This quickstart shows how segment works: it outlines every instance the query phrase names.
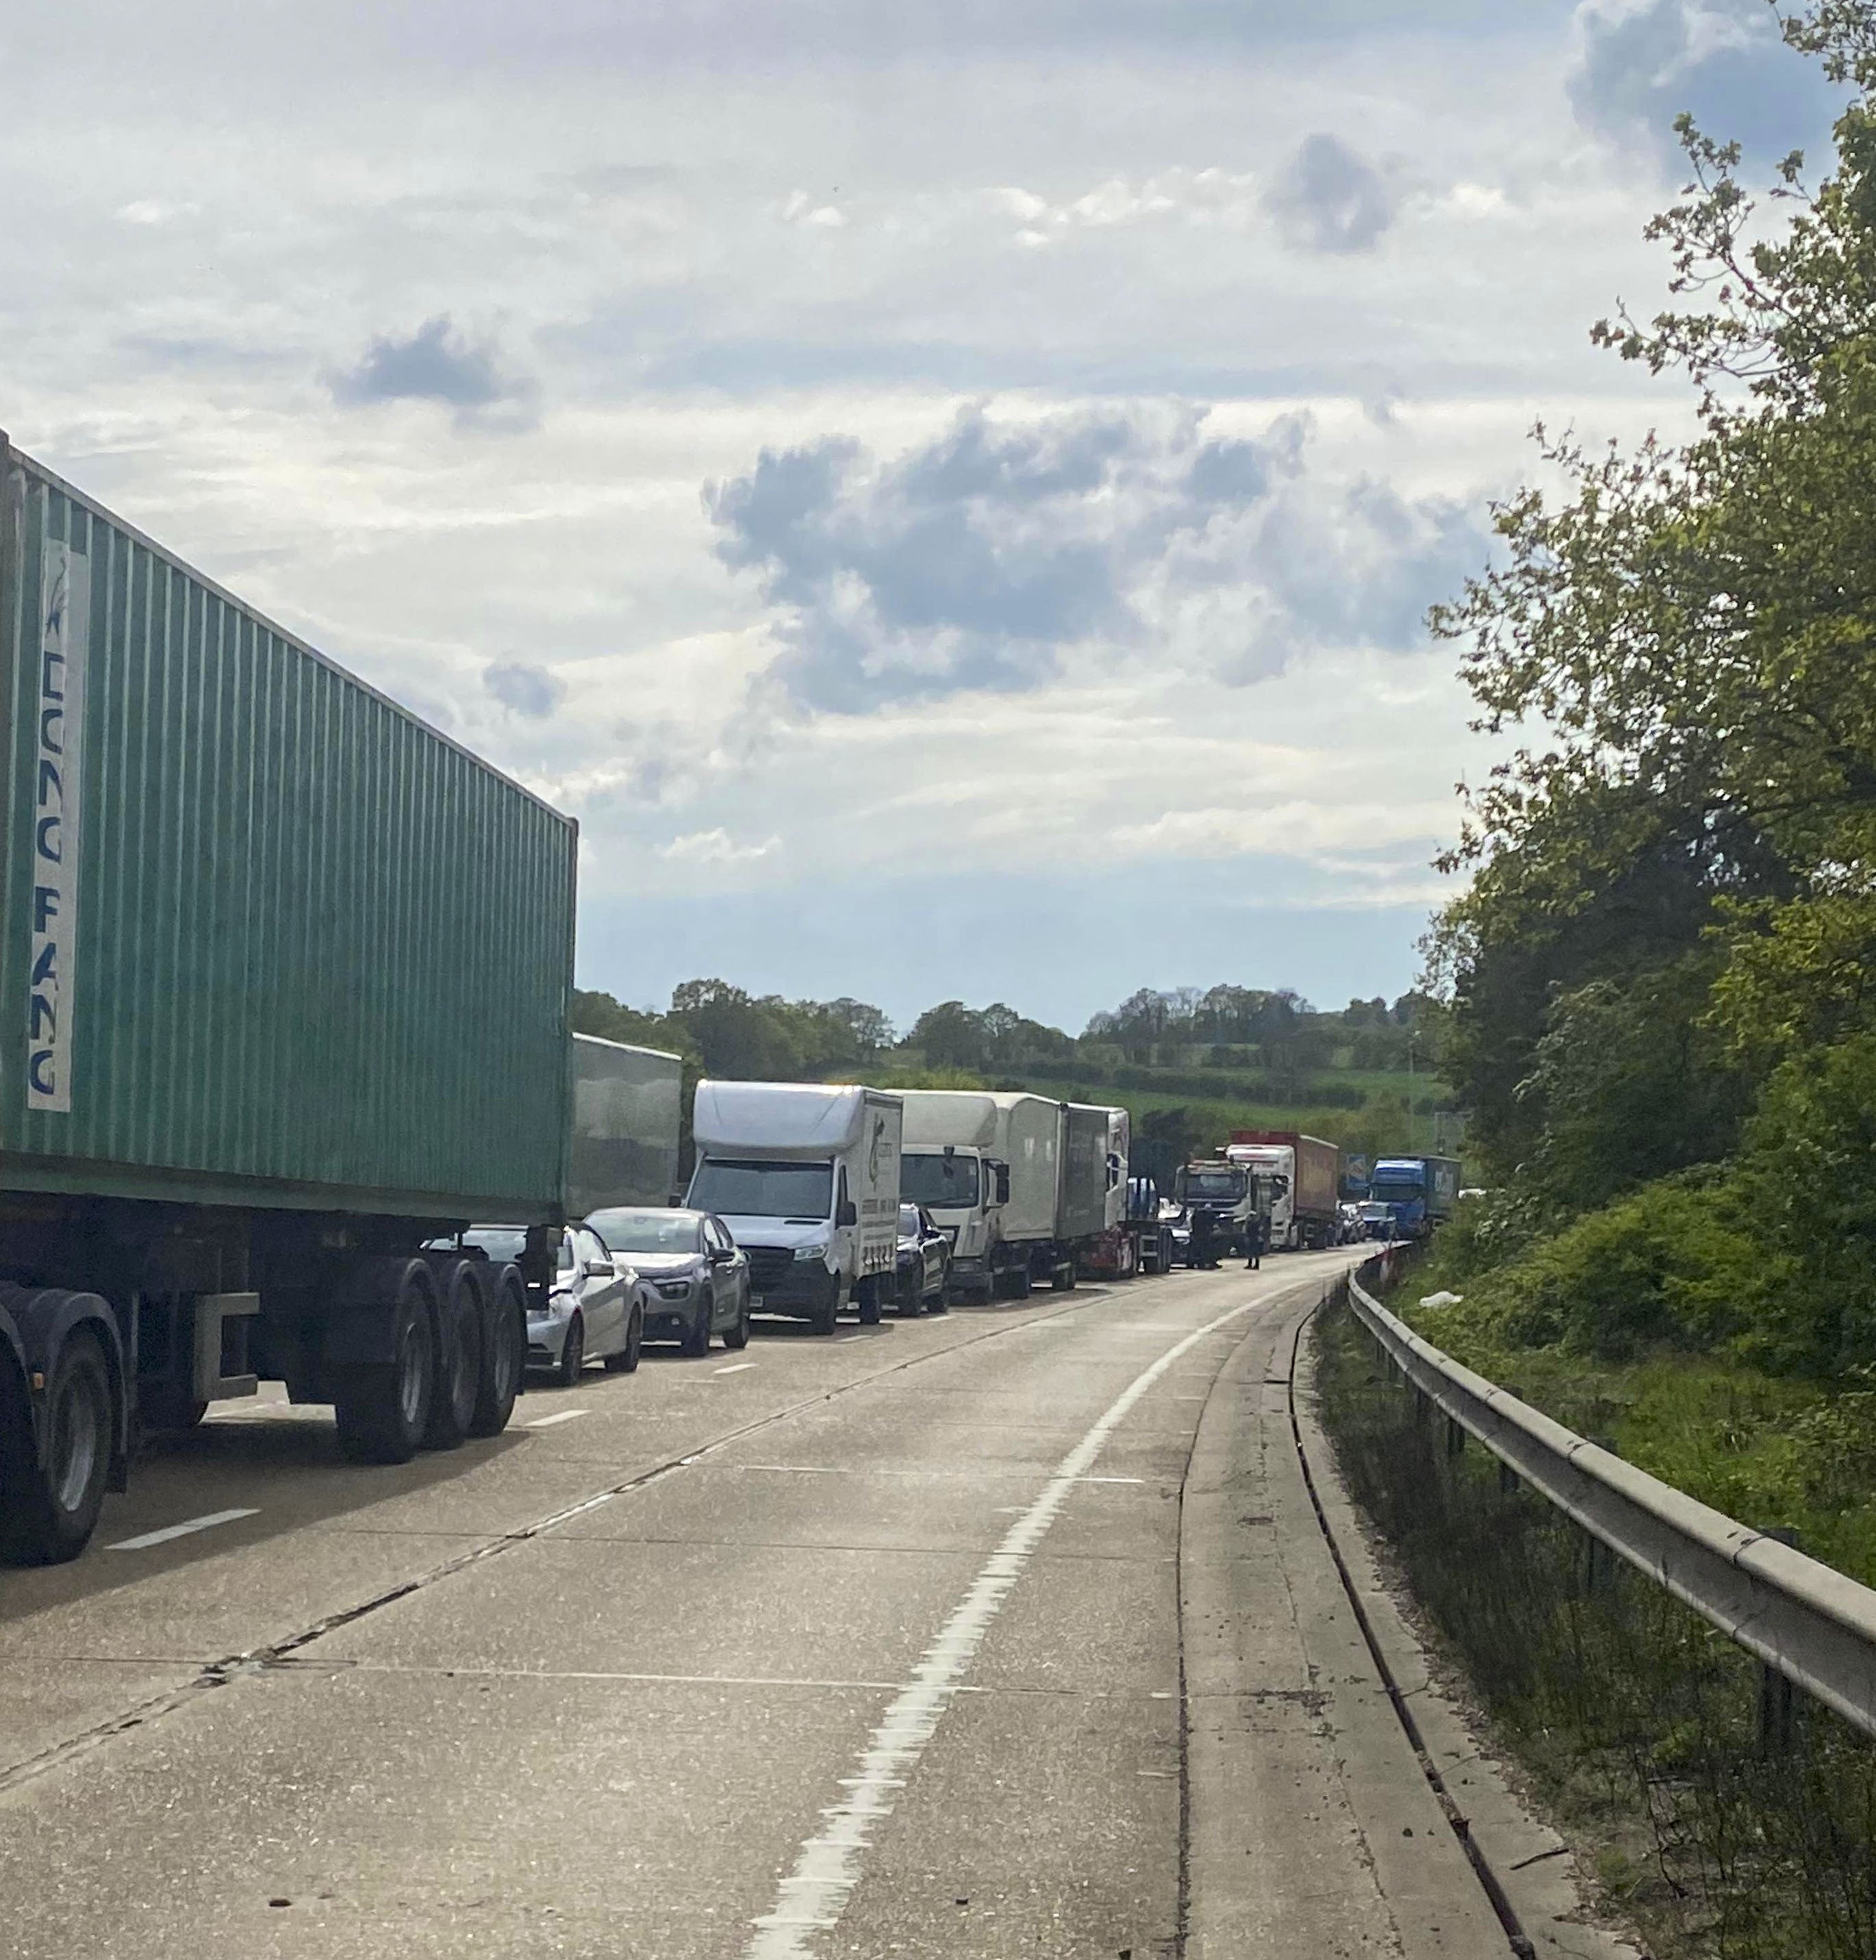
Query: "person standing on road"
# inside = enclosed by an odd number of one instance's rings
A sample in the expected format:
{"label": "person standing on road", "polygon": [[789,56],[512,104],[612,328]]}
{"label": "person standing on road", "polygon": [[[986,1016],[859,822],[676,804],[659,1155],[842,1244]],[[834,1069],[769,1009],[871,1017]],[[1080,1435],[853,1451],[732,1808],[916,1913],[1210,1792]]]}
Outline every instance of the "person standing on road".
{"label": "person standing on road", "polygon": [[1247,1249],[1247,1270],[1260,1270],[1263,1239],[1264,1223],[1260,1214],[1253,1209],[1248,1215],[1245,1222],[1244,1235]]}
{"label": "person standing on road", "polygon": [[1214,1268],[1218,1265],[1214,1247],[1214,1221],[1210,1211],[1201,1208],[1194,1211],[1191,1220],[1188,1262],[1193,1268],[1200,1269]]}

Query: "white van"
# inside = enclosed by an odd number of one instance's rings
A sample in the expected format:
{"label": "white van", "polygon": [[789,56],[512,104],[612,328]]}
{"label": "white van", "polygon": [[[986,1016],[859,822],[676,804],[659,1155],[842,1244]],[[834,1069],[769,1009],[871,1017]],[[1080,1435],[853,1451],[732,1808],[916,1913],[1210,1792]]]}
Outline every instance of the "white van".
{"label": "white van", "polygon": [[757,1312],[808,1320],[817,1333],[831,1333],[837,1315],[851,1303],[864,1325],[877,1323],[895,1275],[903,1109],[899,1096],[855,1086],[703,1081],[696,1089],[693,1124],[696,1161],[685,1204],[719,1216],[749,1258]]}

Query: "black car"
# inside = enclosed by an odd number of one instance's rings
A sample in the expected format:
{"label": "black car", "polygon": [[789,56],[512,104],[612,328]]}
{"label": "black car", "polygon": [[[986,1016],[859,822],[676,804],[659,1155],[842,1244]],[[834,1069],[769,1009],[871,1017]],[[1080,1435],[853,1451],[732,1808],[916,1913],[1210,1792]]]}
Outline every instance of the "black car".
{"label": "black car", "polygon": [[896,1293],[898,1312],[903,1317],[916,1317],[924,1306],[937,1314],[948,1311],[951,1246],[948,1236],[937,1227],[923,1206],[903,1203],[900,1207]]}
{"label": "black car", "polygon": [[644,1338],[676,1338],[690,1356],[706,1354],[713,1334],[720,1333],[727,1348],[741,1350],[748,1342],[753,1301],[749,1260],[718,1217],[693,1210],[623,1207],[597,1210],[584,1223],[624,1260],[628,1260],[646,1289]]}

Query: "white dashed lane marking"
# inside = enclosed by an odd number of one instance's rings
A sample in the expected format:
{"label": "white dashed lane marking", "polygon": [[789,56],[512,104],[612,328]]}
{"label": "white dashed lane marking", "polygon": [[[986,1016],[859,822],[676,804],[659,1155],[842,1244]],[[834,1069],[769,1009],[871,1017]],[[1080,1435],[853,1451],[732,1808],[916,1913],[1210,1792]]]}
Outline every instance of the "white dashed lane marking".
{"label": "white dashed lane marking", "polygon": [[257,1514],[256,1507],[229,1509],[143,1534],[111,1545],[106,1548],[115,1551],[132,1551],[149,1548],[201,1531]]}
{"label": "white dashed lane marking", "polygon": [[540,1430],[579,1418],[588,1412],[586,1409],[567,1409],[530,1421],[523,1426],[530,1430]]}

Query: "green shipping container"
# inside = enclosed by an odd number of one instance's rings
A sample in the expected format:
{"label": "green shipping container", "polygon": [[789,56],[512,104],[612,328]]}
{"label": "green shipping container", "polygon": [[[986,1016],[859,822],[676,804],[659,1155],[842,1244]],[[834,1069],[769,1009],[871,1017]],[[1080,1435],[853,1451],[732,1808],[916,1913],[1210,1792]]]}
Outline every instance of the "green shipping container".
{"label": "green shipping container", "polygon": [[0,981],[0,1188],[218,1204],[554,1223],[560,1219],[569,1129],[569,1036],[577,841],[575,824],[266,619],[0,440],[0,781],[5,801]]}

